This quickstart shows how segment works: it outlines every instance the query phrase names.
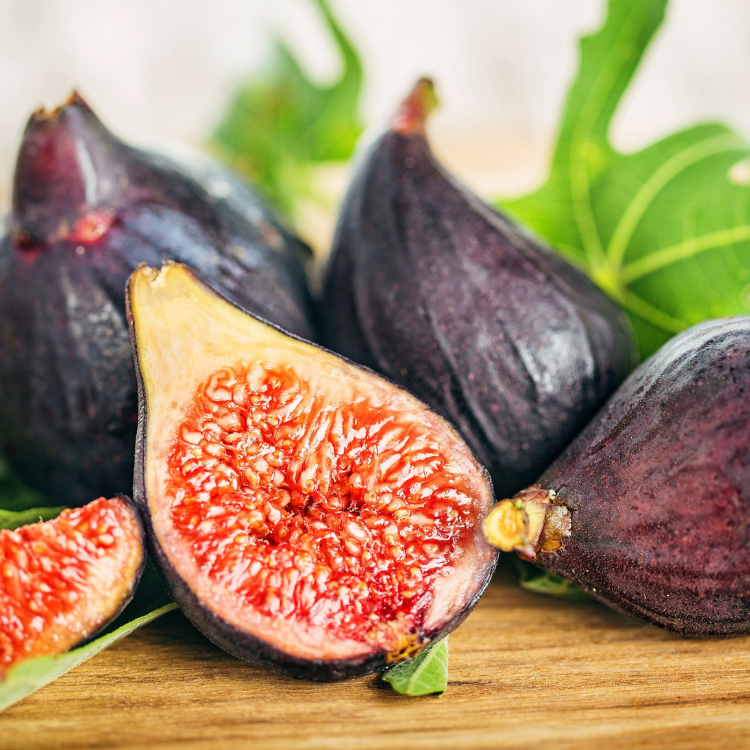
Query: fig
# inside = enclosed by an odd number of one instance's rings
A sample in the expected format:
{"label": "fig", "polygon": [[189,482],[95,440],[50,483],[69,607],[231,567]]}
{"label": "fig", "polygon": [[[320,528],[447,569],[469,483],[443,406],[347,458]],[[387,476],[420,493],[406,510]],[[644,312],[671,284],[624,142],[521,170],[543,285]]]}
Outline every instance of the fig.
{"label": "fig", "polygon": [[128,499],[121,496],[110,499],[100,498],[80,508],[64,511],[53,520],[24,526],[14,530],[0,530],[0,680],[11,666],[28,658],[62,653],[89,639],[111,622],[131,600],[145,564],[143,530],[137,513]]}
{"label": "fig", "polygon": [[300,260],[308,251],[270,216],[256,197],[227,171],[197,157],[180,165],[163,156],[132,148],[114,137],[76,93],[60,109],[33,113],[23,137],[14,176],[13,206],[0,247],[0,433],[7,460],[29,485],[67,505],[80,505],[92,497],[131,491],[137,412],[137,392],[124,305],[124,288],[128,277],[140,262],[160,263],[164,259],[188,260],[210,284],[258,315],[306,338],[314,335],[310,320],[311,304]]}
{"label": "fig", "polygon": [[528,484],[560,453],[635,365],[635,349],[629,325],[618,307],[581,273],[506,217],[486,205],[453,178],[434,159],[425,137],[425,118],[435,99],[430,81],[421,80],[403,104],[391,125],[361,156],[343,205],[331,255],[324,279],[321,309],[323,344],[383,374],[414,393],[458,428],[476,455],[490,471],[495,489],[502,498]]}
{"label": "fig", "polygon": [[506,551],[516,550],[549,571],[573,581],[604,602],[667,629],[694,636],[732,636],[750,632],[750,316],[704,322],[675,337],[630,376],[603,409],[533,487],[495,506],[485,522],[488,538]]}
{"label": "fig", "polygon": [[143,266],[130,279],[127,296],[140,393],[134,498],[144,517],[150,549],[167,589],[194,625],[227,652],[294,677],[318,681],[338,680],[366,674],[414,655],[455,628],[474,606],[494,570],[497,552],[483,539],[481,521],[493,501],[489,477],[451,426],[415,398],[380,377],[258,320],[205,286],[184,265],[168,264],[159,271]]}

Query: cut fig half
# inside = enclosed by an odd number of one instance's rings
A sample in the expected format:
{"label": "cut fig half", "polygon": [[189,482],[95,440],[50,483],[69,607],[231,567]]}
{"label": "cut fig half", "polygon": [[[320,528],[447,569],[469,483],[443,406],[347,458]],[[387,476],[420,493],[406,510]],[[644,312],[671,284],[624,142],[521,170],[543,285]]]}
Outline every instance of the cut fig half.
{"label": "cut fig half", "polygon": [[458,626],[477,601],[495,568],[496,552],[482,537],[481,523],[493,500],[489,477],[451,426],[411,395],[374,374],[316,346],[293,337],[246,313],[208,288],[183,265],[167,264],[160,270],[141,266],[129,280],[127,303],[139,384],[139,425],[134,496],[146,520],[149,543],[168,590],[195,625],[215,643],[232,654],[298,678],[329,681],[366,674],[414,655]]}
{"label": "cut fig half", "polygon": [[111,499],[99,498],[81,508],[64,511],[55,519],[0,532],[0,681],[9,668],[27,658],[60,654],[89,639],[111,622],[131,600],[145,564],[143,530],[137,513],[128,499],[120,496]]}

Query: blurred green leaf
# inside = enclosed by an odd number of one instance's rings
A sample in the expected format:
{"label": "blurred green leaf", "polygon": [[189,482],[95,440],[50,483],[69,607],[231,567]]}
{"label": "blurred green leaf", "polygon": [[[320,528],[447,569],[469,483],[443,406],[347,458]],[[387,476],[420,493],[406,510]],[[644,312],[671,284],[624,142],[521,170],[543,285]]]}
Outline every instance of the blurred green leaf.
{"label": "blurred green leaf", "polygon": [[311,166],[321,163],[343,161],[349,158],[363,127],[358,114],[358,105],[362,82],[362,64],[354,47],[334,16],[326,0],[314,0],[325,20],[342,58],[342,73],[338,81],[327,87],[319,86],[309,80],[293,55],[284,44],[277,41],[271,66],[245,83],[237,93],[214,136],[213,143],[218,150],[234,167],[247,174],[271,202],[284,213],[292,214],[295,200],[301,196],[316,197],[311,177]]}
{"label": "blurred green leaf", "polygon": [[577,585],[572,582],[548,572],[529,562],[516,557],[515,561],[519,572],[519,582],[521,587],[529,591],[536,593],[575,600],[586,600],[591,598],[589,594]]}
{"label": "blurred green leaf", "polygon": [[382,679],[390,683],[394,690],[400,693],[412,696],[420,696],[445,692],[447,687],[448,669],[448,639],[446,638],[423,651],[413,659],[396,665],[387,670]]}
{"label": "blurred green leaf", "polygon": [[637,332],[642,356],[648,356],[676,332],[706,319],[750,312],[750,150],[748,142],[720,123],[700,125],[678,132],[634,154],[616,152],[607,138],[611,120],[649,44],[663,19],[668,0],[610,0],[607,19],[599,31],[582,39],[579,70],[566,101],[549,177],[545,185],[531,195],[501,204],[581,268],[627,310]]}

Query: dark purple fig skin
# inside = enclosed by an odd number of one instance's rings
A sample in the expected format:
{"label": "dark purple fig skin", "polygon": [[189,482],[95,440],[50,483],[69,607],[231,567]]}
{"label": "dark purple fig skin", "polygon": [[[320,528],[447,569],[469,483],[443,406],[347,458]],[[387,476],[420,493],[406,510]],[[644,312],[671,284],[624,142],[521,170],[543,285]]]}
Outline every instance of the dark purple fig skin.
{"label": "dark purple fig skin", "polygon": [[[77,94],[53,113],[37,112],[30,118],[20,149],[14,180],[13,210],[0,246],[0,431],[7,460],[28,484],[61,502],[79,506],[92,497],[131,490],[137,413],[137,395],[124,302],[124,285],[131,272],[142,262],[158,266],[167,258],[186,262],[198,270],[205,282],[253,312],[302,337],[314,338],[310,299],[302,264],[310,250],[285,230],[244,184],[209,160],[198,159],[186,165],[126,145],[113,136]],[[97,238],[97,216],[110,228]]]}
{"label": "dark purple fig skin", "polygon": [[566,446],[637,363],[630,326],[617,306],[580,272],[505,217],[482,202],[443,170],[432,155],[420,123],[405,128],[397,121],[361,156],[342,208],[331,258],[325,275],[320,317],[325,346],[390,377],[455,424],[490,474],[498,497],[509,496],[533,481]]}
{"label": "dark purple fig skin", "polygon": [[670,630],[694,636],[734,636],[750,632],[750,315],[706,322],[675,337],[633,373],[593,421],[540,480],[541,487],[557,490],[556,502],[571,510],[571,535],[556,552],[538,552],[536,562],[548,570],[576,582],[604,602]]}

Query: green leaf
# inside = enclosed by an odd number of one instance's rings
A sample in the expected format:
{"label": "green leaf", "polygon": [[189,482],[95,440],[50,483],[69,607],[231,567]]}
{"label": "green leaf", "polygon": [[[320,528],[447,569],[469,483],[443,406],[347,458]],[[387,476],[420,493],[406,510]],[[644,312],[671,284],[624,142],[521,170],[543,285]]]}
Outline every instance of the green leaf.
{"label": "green leaf", "polygon": [[327,0],[314,0],[324,18],[342,59],[342,75],[330,86],[319,86],[309,80],[292,54],[285,45],[277,41],[271,66],[245,83],[236,94],[213,138],[213,146],[236,168],[246,173],[272,203],[287,214],[293,211],[295,200],[303,196],[321,199],[314,187],[311,168],[320,163],[343,161],[349,158],[363,129],[358,110],[362,79],[362,65],[358,54],[331,11]]}
{"label": "green leaf", "polygon": [[0,681],[0,712],[48,684],[60,676],[83,663],[109,646],[125,637],[140,627],[176,608],[175,604],[171,603],[121,625],[112,631],[79,648],[58,656],[33,658],[19,663],[8,672],[4,680]]}
{"label": "green leaf", "polygon": [[663,20],[667,0],[610,0],[607,19],[599,31],[582,39],[579,72],[569,91],[548,180],[541,189],[520,199],[503,201],[503,206],[537,232],[583,270],[626,309],[638,335],[642,357],[648,356],[677,332],[706,319],[750,312],[750,148],[747,141],[722,124],[702,124],[671,135],[636,153],[624,154],[614,149],[607,138],[611,121],[648,45]]}
{"label": "green leaf", "polygon": [[526,590],[536,593],[574,600],[586,600],[591,598],[587,592],[572,582],[541,569],[527,561],[516,558],[516,563],[519,570],[519,585]]}
{"label": "green leaf", "polygon": [[448,639],[446,638],[422,652],[412,660],[401,663],[389,669],[384,675],[382,679],[390,683],[394,690],[400,693],[412,696],[419,696],[431,694],[442,694],[447,689],[448,667]]}
{"label": "green leaf", "polygon": [[0,510],[19,511],[37,506],[42,507],[45,503],[45,498],[38,493],[26,487],[12,472],[4,460],[0,457]]}

